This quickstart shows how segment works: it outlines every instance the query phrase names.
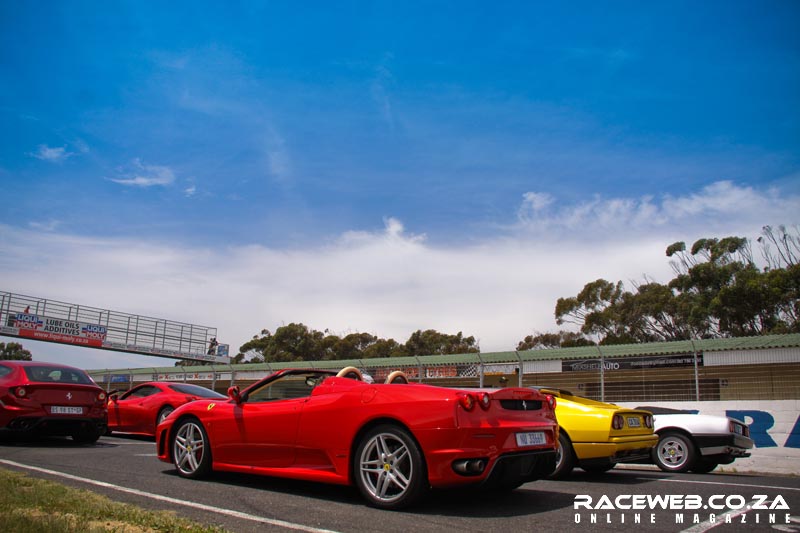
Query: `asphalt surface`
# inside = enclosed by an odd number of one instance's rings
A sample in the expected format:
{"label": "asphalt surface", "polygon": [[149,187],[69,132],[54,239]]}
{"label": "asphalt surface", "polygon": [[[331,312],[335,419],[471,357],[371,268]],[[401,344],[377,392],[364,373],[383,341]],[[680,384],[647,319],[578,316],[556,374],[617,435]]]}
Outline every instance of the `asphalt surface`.
{"label": "asphalt surface", "polygon": [[[577,531],[617,531],[627,528],[648,532],[685,531],[800,531],[800,478],[736,474],[666,474],[645,467],[616,469],[601,475],[589,475],[578,469],[565,481],[535,481],[509,493],[493,494],[474,490],[434,491],[419,505],[402,512],[381,511],[366,506],[355,488],[237,474],[215,473],[207,480],[196,481],[179,478],[170,465],[157,460],[152,439],[110,436],[101,438],[95,445],[78,445],[63,437],[30,442],[0,439],[0,467],[107,495],[111,499],[155,510],[170,510],[196,521],[220,526],[235,532],[268,531],[407,532],[525,532],[545,529],[559,533]],[[655,497],[672,499],[652,501]]]}

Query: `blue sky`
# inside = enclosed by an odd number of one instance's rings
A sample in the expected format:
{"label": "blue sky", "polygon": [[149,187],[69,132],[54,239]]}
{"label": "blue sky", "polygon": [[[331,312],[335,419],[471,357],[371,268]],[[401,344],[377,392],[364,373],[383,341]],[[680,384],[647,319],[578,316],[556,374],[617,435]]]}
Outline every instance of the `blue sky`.
{"label": "blue sky", "polygon": [[[555,297],[571,295],[595,277],[628,280],[647,274],[666,282],[671,272],[662,251],[672,241],[733,234],[755,237],[763,224],[800,224],[800,5],[796,2],[541,3],[431,2],[4,2],[0,2],[0,180],[4,194],[0,216],[0,289],[219,327],[221,338],[237,346],[262,329],[293,321],[340,332],[366,331],[404,341],[414,329],[430,327],[479,336],[484,351],[511,350],[526,333],[552,329]],[[73,351],[62,357],[92,367],[114,366],[108,355]]]}

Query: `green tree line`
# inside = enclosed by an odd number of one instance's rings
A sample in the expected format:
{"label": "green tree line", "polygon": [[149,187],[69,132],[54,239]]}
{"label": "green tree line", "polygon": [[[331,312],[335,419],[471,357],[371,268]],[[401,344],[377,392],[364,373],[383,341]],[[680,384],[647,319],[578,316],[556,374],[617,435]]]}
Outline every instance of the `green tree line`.
{"label": "green tree line", "polygon": [[664,285],[648,279],[627,290],[621,281],[614,282],[598,279],[587,283],[576,296],[559,298],[555,307],[555,318],[558,325],[571,324],[579,329],[579,334],[564,331],[529,336],[518,344],[518,349],[546,348],[556,346],[574,346],[583,343],[615,344],[751,336],[800,332],[800,237],[796,229],[792,234],[783,226],[775,228],[766,225],[756,243],[762,266],[755,260],[750,240],[741,237],[711,238],[698,239],[688,250],[685,242],[676,242],[666,248],[675,277]]}
{"label": "green tree line", "polygon": [[405,343],[399,343],[393,339],[384,339],[368,333],[352,333],[342,336],[315,330],[301,323],[291,323],[276,329],[274,333],[266,330],[240,347],[238,355],[234,358],[234,362],[284,362],[379,358],[441,354],[479,353],[479,349],[476,339],[472,336],[465,337],[461,331],[454,335],[439,332],[435,330],[418,330],[411,334]]}

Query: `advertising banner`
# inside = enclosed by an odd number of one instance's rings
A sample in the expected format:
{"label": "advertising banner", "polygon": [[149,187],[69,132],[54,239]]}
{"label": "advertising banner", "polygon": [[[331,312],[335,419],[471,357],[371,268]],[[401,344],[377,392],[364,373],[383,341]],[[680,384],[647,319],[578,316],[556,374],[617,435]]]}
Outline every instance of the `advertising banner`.
{"label": "advertising banner", "polygon": [[[652,369],[672,367],[693,366],[695,359],[695,354],[686,354],[662,356],[652,356],[617,358],[606,358],[603,362],[603,370],[608,371],[625,370]],[[562,371],[565,372],[571,371],[575,372],[586,371],[600,371],[601,359],[587,359],[585,360],[566,360],[562,361]],[[697,353],[697,362],[698,366],[703,366],[703,357],[701,353]]]}
{"label": "advertising banner", "polygon": [[105,326],[63,319],[52,318],[28,313],[19,313],[11,317],[11,327],[19,329],[19,337],[25,337],[37,340],[60,342],[85,346],[101,347],[106,336],[107,331]]}

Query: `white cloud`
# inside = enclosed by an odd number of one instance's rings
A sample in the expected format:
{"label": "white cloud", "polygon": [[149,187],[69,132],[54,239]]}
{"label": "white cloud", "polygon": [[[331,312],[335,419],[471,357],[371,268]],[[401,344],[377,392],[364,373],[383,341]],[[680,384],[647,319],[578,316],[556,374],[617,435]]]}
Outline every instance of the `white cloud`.
{"label": "white cloud", "polygon": [[49,220],[47,221],[30,221],[28,224],[31,229],[49,232],[55,231],[61,224],[61,221],[57,220]]}
{"label": "white cloud", "polygon": [[[338,332],[363,331],[404,342],[414,330],[428,328],[477,336],[484,352],[510,350],[529,332],[556,330],[553,312],[557,298],[576,294],[586,282],[599,278],[639,282],[645,274],[664,283],[673,277],[664,249],[677,239],[689,242],[701,237],[736,235],[756,238],[763,224],[798,224],[798,197],[757,190],[722,182],[681,198],[593,199],[576,206],[559,207],[556,202],[527,197],[522,208],[540,207],[535,215],[549,223],[548,239],[537,238],[517,227],[482,242],[441,246],[430,244],[425,235],[409,234],[400,220],[388,217],[379,231],[350,231],[327,243],[304,249],[279,249],[256,245],[211,249],[135,240],[104,239],[0,227],[0,247],[5,251],[0,266],[3,290],[219,328],[219,341],[230,344],[233,351],[264,328],[272,330],[287,322],[302,322],[315,329]],[[95,369],[155,365],[170,366],[172,362],[111,353],[72,350],[64,361]],[[34,355],[42,358],[56,348],[36,346]]]}
{"label": "white cloud", "polygon": [[38,146],[36,152],[31,153],[32,156],[38,159],[55,163],[62,162],[74,154],[66,150],[66,147],[50,147],[44,144]]}
{"label": "white cloud", "polygon": [[797,220],[800,212],[800,195],[785,194],[773,189],[761,190],[748,186],[739,186],[729,181],[719,181],[706,186],[698,192],[690,192],[683,196],[665,196],[660,199],[649,196],[634,198],[603,198],[597,195],[590,200],[570,205],[558,206],[549,195],[533,192],[525,193],[517,215],[516,232],[530,236],[561,235],[568,232],[586,239],[617,235],[622,239],[629,239],[631,235],[692,233],[697,228],[703,229],[708,235],[723,231],[733,233],[750,231],[774,220]]}
{"label": "white cloud", "polygon": [[274,128],[267,128],[266,137],[264,144],[264,152],[267,163],[267,174],[280,183],[288,183],[291,177],[291,160],[289,152],[284,139],[280,135]]}
{"label": "white cloud", "polygon": [[155,186],[167,186],[172,184],[175,180],[174,172],[168,166],[149,165],[145,165],[138,158],[133,162],[134,170],[123,173],[123,177],[117,178],[107,178],[111,181],[125,186],[140,187],[145,188]]}

